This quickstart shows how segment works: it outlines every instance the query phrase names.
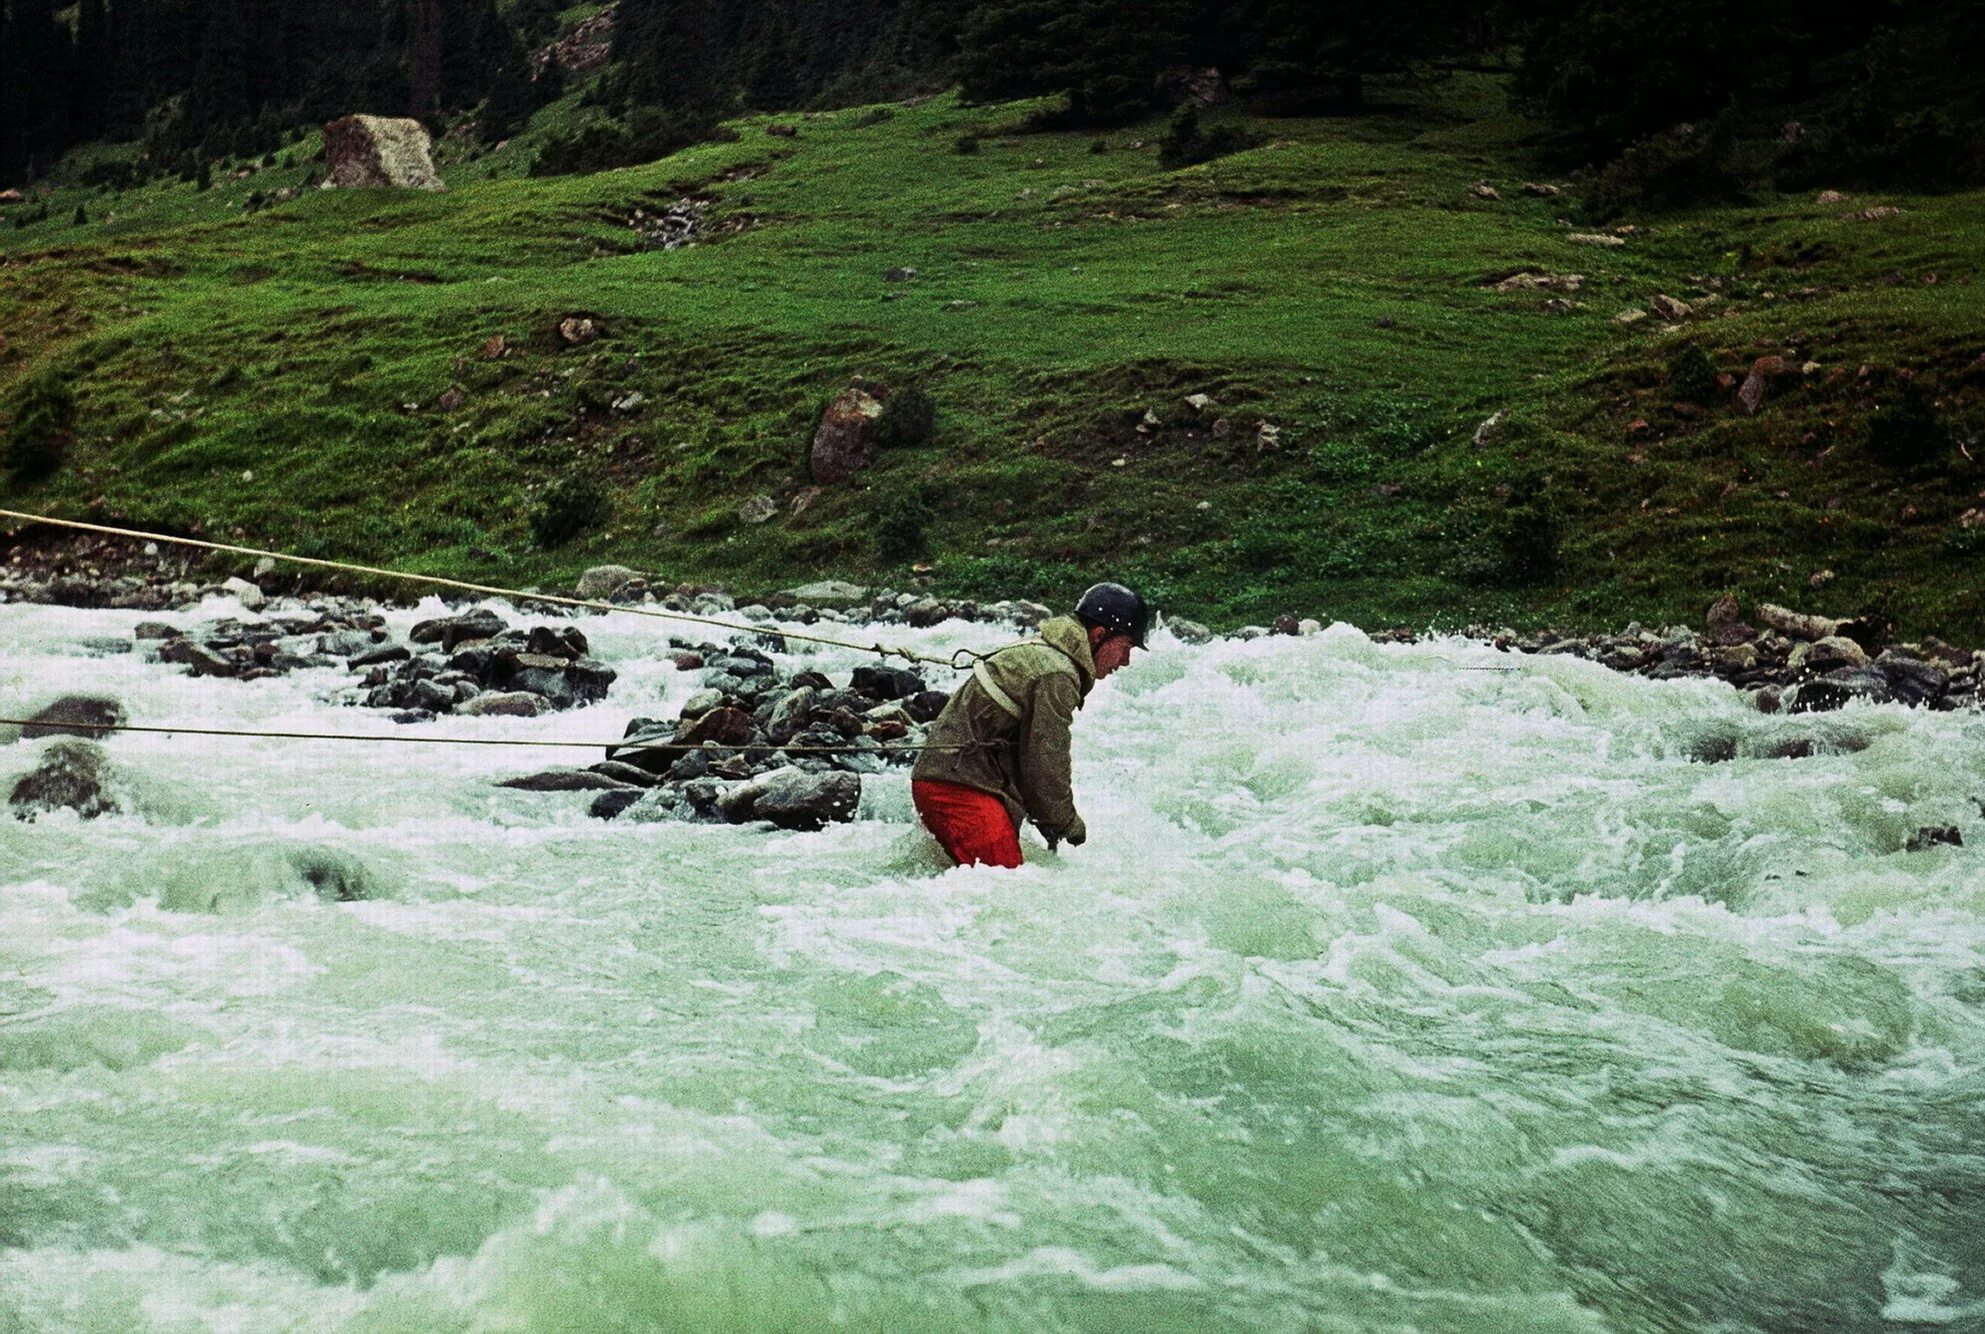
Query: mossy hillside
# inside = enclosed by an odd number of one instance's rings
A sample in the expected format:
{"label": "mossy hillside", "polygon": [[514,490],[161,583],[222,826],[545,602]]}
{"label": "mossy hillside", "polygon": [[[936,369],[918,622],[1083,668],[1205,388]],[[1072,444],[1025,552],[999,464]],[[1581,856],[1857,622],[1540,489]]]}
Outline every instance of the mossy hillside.
{"label": "mossy hillside", "polygon": [[[897,579],[908,572],[878,552],[876,515],[929,507],[922,554],[939,586],[978,594],[1063,594],[1096,574],[1139,579],[1177,611],[1226,622],[1292,609],[1372,623],[1608,623],[1690,617],[1720,591],[1856,608],[1881,599],[1906,625],[1960,635],[1985,629],[1960,518],[1984,485],[1958,447],[1973,433],[1982,318],[1971,299],[1977,196],[1817,203],[1793,198],[1649,221],[1617,251],[1572,243],[1565,202],[1522,196],[1530,127],[1503,112],[1495,79],[1459,74],[1367,119],[1258,123],[1262,147],[1178,172],[1156,164],[1160,122],[1096,136],[1018,132],[1029,107],[961,108],[950,100],[807,117],[791,141],[742,121],[738,139],[623,172],[533,181],[501,153],[452,172],[447,196],[326,192],[242,217],[247,181],[135,191],[113,221],[1,231],[0,324],[11,338],[0,376],[57,368],[76,390],[76,442],[53,477],[8,491],[14,504],[246,536],[261,544],[500,581],[557,583],[604,559],[763,588],[821,573]],[[819,408],[854,375],[927,384],[941,410],[936,435],[792,513]],[[1756,418],[1723,399],[1678,417],[1665,369],[1684,338],[1739,375],[1768,350],[1821,369],[1779,380]],[[1861,442],[1868,410],[1899,389],[1898,369],[1941,396],[1953,447],[1917,468],[1875,460]],[[613,499],[610,519],[565,546],[539,549],[529,519],[545,485],[577,472],[598,478]],[[720,238],[676,253],[644,251],[627,218],[688,193],[708,199]],[[1494,280],[1518,270],[1585,276],[1569,313],[1548,311],[1550,292],[1496,292]],[[1677,331],[1613,320],[1661,291],[1698,303],[1705,317]],[[555,330],[568,315],[592,317],[606,336],[568,349]],[[777,518],[752,526],[737,511],[757,494],[780,500]],[[1901,216],[1843,222],[1840,213],[1899,203]],[[1499,410],[1505,423],[1475,446],[1475,426]],[[1470,193],[1486,177],[1503,188],[1500,202]],[[533,125],[579,113],[570,98]]]}

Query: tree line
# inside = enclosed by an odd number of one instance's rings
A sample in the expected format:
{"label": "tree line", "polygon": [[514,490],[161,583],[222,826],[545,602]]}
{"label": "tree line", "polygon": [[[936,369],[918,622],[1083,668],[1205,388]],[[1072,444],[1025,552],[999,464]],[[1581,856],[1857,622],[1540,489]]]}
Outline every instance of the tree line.
{"label": "tree line", "polygon": [[[1190,72],[1217,68],[1245,110],[1261,115],[1349,114],[1362,108],[1372,76],[1485,58],[1511,63],[1513,97],[1555,129],[1553,147],[1567,165],[1591,165],[1628,204],[1698,196],[1758,181],[1887,179],[1935,188],[1985,179],[1985,0],[1549,0],[1149,0],[1134,6],[1111,0],[620,0],[611,64],[587,95],[607,111],[581,141],[552,146],[547,169],[581,169],[656,156],[702,136],[735,112],[858,103],[957,85],[968,101],[1048,98],[1041,126],[1119,124],[1178,103]],[[101,139],[141,140],[150,170],[182,169],[194,159],[265,151],[292,130],[355,111],[423,116],[435,124],[472,109],[486,138],[509,133],[560,88],[532,78],[527,52],[558,35],[561,0],[0,0],[0,182],[44,171],[69,145]]]}

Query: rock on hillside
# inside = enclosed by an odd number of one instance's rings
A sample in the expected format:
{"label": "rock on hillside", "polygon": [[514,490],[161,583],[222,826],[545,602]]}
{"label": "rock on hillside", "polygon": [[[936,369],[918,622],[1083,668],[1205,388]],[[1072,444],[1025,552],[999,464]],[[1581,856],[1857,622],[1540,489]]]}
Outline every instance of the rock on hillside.
{"label": "rock on hillside", "polygon": [[441,191],[445,189],[432,160],[432,142],[427,130],[417,121],[355,114],[324,125],[325,150],[330,172],[323,188],[351,188],[382,187]]}

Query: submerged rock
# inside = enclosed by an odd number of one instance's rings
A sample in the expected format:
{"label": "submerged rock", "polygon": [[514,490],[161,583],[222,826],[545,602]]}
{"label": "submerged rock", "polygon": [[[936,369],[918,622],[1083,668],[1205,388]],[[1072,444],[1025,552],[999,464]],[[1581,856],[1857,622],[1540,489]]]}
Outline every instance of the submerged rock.
{"label": "submerged rock", "polygon": [[583,769],[554,769],[531,775],[499,781],[496,785],[503,788],[539,793],[599,791],[612,791],[632,788],[636,785],[602,773]]}

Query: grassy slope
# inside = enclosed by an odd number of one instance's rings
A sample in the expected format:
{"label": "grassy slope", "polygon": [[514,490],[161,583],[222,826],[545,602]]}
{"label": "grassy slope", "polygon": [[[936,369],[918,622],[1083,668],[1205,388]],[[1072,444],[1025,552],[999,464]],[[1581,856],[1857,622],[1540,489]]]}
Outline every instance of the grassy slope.
{"label": "grassy slope", "polygon": [[[1976,420],[1985,316],[1969,285],[1981,247],[1976,196],[1901,199],[1903,216],[1860,223],[1801,198],[1658,220],[1612,252],[1571,244],[1560,205],[1514,189],[1536,170],[1491,78],[1460,74],[1390,116],[1265,124],[1267,146],[1181,173],[1156,166],[1157,124],[1110,134],[991,137],[976,156],[951,151],[959,134],[1010,126],[1026,108],[900,107],[878,124],[859,109],[806,119],[790,142],[744,121],[740,139],[639,168],[547,182],[516,178],[528,147],[452,167],[448,196],[325,191],[247,218],[240,200],[302,179],[301,161],[201,194],[179,184],[110,197],[57,192],[49,224],[0,232],[0,382],[41,364],[72,375],[83,411],[69,465],[47,483],[6,493],[11,505],[242,534],[267,545],[499,580],[553,582],[603,560],[766,588],[814,574],[891,577],[874,555],[873,516],[892,497],[923,490],[939,515],[930,537],[939,586],[976,594],[1061,594],[1101,574],[1140,580],[1176,611],[1224,623],[1292,609],[1372,624],[1693,619],[1720,590],[1851,609],[1883,599],[1910,629],[1985,635],[1977,555],[1956,555],[1946,537],[1985,482],[1959,453],[1926,474],[1897,475],[1866,456],[1858,424],[1882,376],[1794,379],[1755,420],[1721,404],[1701,422],[1670,413],[1661,368],[1681,337],[1696,337],[1734,371],[1767,350],[1832,367],[1910,367],[1945,394],[1962,438]],[[938,438],[761,527],[738,520],[744,499],[798,491],[809,432],[823,401],[855,375],[927,378],[943,412]],[[536,489],[573,468],[609,477],[618,500],[609,528],[552,552],[534,549],[526,521]],[[1535,478],[1565,529],[1558,571],[1525,583],[1494,541],[1509,484]],[[685,252],[639,252],[626,215],[694,187],[750,230]],[[1547,293],[1496,293],[1487,281],[1522,267],[1587,277],[1572,314],[1546,313]],[[1721,313],[1681,334],[1612,318],[1663,290]],[[583,311],[611,331],[591,348],[560,349],[558,319]],[[1234,429],[1219,438],[1181,400],[1210,392]],[[1486,448],[1470,444],[1475,424],[1500,408],[1510,420]],[[1260,420],[1282,426],[1280,449],[1257,448]],[[1483,177],[1504,187],[1502,203],[1469,194]],[[884,284],[892,264],[920,270],[914,284]],[[497,333],[513,352],[492,362],[479,349]],[[67,224],[85,197],[93,222]]]}

